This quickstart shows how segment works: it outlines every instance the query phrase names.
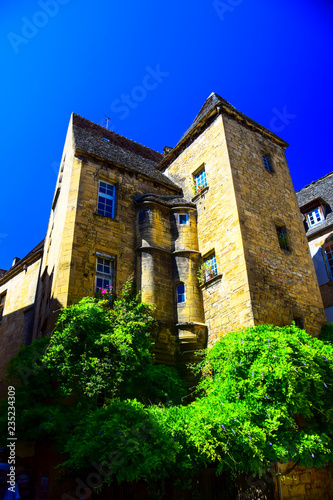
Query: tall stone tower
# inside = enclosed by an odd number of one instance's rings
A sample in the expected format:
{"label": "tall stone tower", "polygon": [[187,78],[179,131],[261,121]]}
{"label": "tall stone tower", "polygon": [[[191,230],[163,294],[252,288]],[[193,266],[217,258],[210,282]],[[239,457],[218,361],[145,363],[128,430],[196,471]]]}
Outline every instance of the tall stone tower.
{"label": "tall stone tower", "polygon": [[213,262],[215,266],[215,277],[202,285],[204,316],[208,331],[208,341],[211,345],[222,335],[237,328],[267,323],[284,326],[294,321],[312,334],[317,334],[325,320],[322,302],[306,239],[303,225],[284,152],[288,144],[271,132],[238,111],[226,101],[216,94],[211,94],[191,126],[178,143],[161,162],[158,168],[170,179],[183,188],[184,195],[196,204],[197,214],[198,248],[204,261]]}

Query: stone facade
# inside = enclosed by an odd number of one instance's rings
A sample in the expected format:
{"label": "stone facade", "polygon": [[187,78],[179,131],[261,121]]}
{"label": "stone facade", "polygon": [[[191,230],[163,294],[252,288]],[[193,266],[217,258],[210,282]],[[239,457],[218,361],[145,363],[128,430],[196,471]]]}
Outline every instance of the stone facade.
{"label": "stone facade", "polygon": [[331,258],[331,254],[333,242],[333,173],[329,173],[324,177],[306,186],[296,194],[301,212],[308,242],[316,273],[326,314],[327,321],[333,322],[333,262]]}
{"label": "stone facade", "polygon": [[0,310],[0,351],[1,355],[0,372],[0,380],[4,375],[6,366],[11,357],[16,354],[22,344],[28,344],[31,342],[33,329],[36,294],[38,285],[40,269],[43,251],[43,241],[24,258],[17,261],[8,272],[6,272],[0,282],[0,297],[1,301]]}
{"label": "stone facade", "polygon": [[[156,305],[156,318],[160,325],[156,348],[157,361],[185,365],[194,350],[214,343],[221,336],[238,328],[265,323],[280,325],[289,324],[294,320],[302,321],[309,334],[317,335],[325,319],[321,297],[303,226],[284,153],[287,143],[238,111],[219,96],[211,94],[191,126],[174,148],[166,148],[163,155],[73,114],[69,125],[44,245],[44,255],[24,277],[23,296],[12,298],[16,284],[12,268],[0,278],[0,289],[7,292],[0,332],[3,344],[9,325],[9,316],[31,304],[34,313],[30,322],[29,339],[52,334],[60,308],[78,301],[81,297],[94,294],[98,283],[112,285],[114,293],[118,293],[130,274],[134,273],[143,300]],[[24,340],[24,326],[15,319],[15,345]],[[287,250],[281,243],[281,235],[288,240]],[[202,262],[208,266],[204,272],[201,267]]]}
{"label": "stone facade", "polygon": [[[280,500],[281,497],[290,500],[332,500],[333,496],[333,472],[332,465],[325,466],[321,469],[312,468],[307,470],[303,467],[293,466],[293,464],[279,464],[280,480],[280,486],[276,480],[275,496],[275,500]],[[279,490],[282,494],[282,497],[279,493]]]}
{"label": "stone facade", "polygon": [[[301,323],[309,333],[316,335],[325,321],[322,302],[310,256],[284,151],[287,145],[274,135],[236,117],[232,108],[222,104],[205,127],[198,131],[194,140],[173,152],[174,159],[162,162],[163,173],[182,186],[185,196],[190,196],[192,178],[200,169],[205,168],[208,186],[195,199],[197,207],[199,248],[203,257],[215,251],[218,271],[223,278],[203,286],[203,298],[205,319],[208,329],[209,344],[214,343],[219,336],[240,327],[268,323],[279,325],[289,324],[294,320]],[[288,251],[280,247],[277,230],[280,226],[286,228],[289,246]],[[263,154],[270,159],[270,171],[266,169],[263,163]]]}

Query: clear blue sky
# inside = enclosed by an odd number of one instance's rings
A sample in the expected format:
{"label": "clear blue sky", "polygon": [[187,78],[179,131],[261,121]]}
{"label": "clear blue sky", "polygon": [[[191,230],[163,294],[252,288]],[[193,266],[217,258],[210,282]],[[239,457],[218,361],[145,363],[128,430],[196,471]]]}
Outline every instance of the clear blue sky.
{"label": "clear blue sky", "polygon": [[[212,91],[218,93],[241,111],[268,128],[272,129],[290,144],[286,155],[296,190],[333,170],[330,151],[332,130],[333,3],[329,0],[228,0],[216,2],[204,0],[132,1],[123,2],[108,0],[2,0],[0,8],[0,39],[2,59],[1,92],[2,129],[1,137],[0,254],[0,268],[9,268],[15,256],[24,257],[45,235],[56,179],[56,170],[60,160],[71,111],[102,125],[105,115],[109,116],[113,130],[161,152],[165,145],[174,146],[194,118],[203,103]],[[133,96],[129,103],[121,103],[125,95]],[[157,70],[158,75],[154,80],[146,75]]]}

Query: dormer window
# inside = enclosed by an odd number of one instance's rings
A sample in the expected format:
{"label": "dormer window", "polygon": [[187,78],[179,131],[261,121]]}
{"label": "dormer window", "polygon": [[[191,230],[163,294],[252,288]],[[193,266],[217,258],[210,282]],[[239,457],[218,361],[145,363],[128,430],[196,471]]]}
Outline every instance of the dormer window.
{"label": "dormer window", "polygon": [[317,208],[307,213],[307,220],[310,228],[320,223],[325,219],[322,208],[321,207],[317,207]]}

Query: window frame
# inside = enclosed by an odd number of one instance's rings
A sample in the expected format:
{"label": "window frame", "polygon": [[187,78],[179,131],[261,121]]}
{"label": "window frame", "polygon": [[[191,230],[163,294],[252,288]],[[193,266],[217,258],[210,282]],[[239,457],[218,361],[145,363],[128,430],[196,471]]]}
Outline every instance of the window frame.
{"label": "window frame", "polygon": [[6,300],[7,290],[0,294],[0,326],[2,321],[4,312]]}
{"label": "window frame", "polygon": [[[204,164],[197,172],[193,174],[193,178],[195,186],[196,192],[196,194],[200,194],[204,188],[205,189],[208,185],[207,180],[207,175],[206,170]],[[202,176],[202,181],[200,180],[199,182],[199,180]]]}
{"label": "window frame", "polygon": [[279,244],[281,250],[284,250],[288,252],[291,252],[290,238],[289,237],[286,225],[275,225],[278,240]]}
{"label": "window frame", "polygon": [[[325,220],[325,215],[323,210],[321,206],[317,206],[317,207],[310,211],[306,213],[306,218],[309,228],[311,228],[321,223]],[[320,220],[313,223],[312,223],[310,218],[311,214],[314,214],[317,210],[320,216]]]}
{"label": "window frame", "polygon": [[[210,253],[205,257],[204,256],[203,262],[204,266],[207,264],[211,265],[213,271],[209,272],[206,270],[204,271],[205,275],[205,283],[206,283],[216,276],[218,275],[218,271],[216,257],[215,251]],[[207,277],[211,274],[213,275],[209,278]],[[211,262],[213,262],[213,264],[208,264]]]}
{"label": "window frame", "polygon": [[[97,252],[96,256],[95,279],[95,293],[97,293],[103,289],[107,289],[111,293],[113,289],[114,276],[115,264],[115,259],[113,256],[99,255]],[[97,267],[100,265],[105,266],[106,260],[109,264],[110,269],[109,273],[102,271]],[[102,286],[98,286],[97,283],[98,280],[103,280]],[[108,284],[106,286],[105,283],[107,280]],[[99,262],[100,259],[104,263]]]}
{"label": "window frame", "polygon": [[[115,214],[116,192],[116,185],[106,181],[99,179],[98,187],[97,210],[97,214],[106,217],[113,219],[115,218]],[[111,186],[113,191],[113,195],[111,195],[107,193],[103,193],[99,190],[101,190],[101,183],[106,185],[106,190],[107,192],[108,186]],[[111,200],[111,215],[108,215],[109,210],[106,210],[107,206],[106,205],[106,201],[104,200]],[[99,207],[100,204],[104,204],[104,209],[100,208]]]}
{"label": "window frame", "polygon": [[[328,274],[330,281],[333,281],[333,241],[331,241],[331,242],[322,247],[324,255],[325,260],[327,267]],[[332,260],[332,267],[331,267],[329,258],[326,250],[327,248],[331,248],[330,252],[332,255],[331,262]]]}
{"label": "window frame", "polygon": [[[189,225],[189,214],[187,213],[177,213],[177,221],[178,225]],[[181,216],[185,216],[186,217],[186,221],[185,222],[181,222]]]}
{"label": "window frame", "polygon": [[267,172],[274,173],[274,170],[272,166],[272,162],[271,155],[269,154],[261,154],[262,160],[262,161],[264,167]]}
{"label": "window frame", "polygon": [[[185,283],[183,282],[179,282],[176,286],[176,301],[177,305],[186,303],[186,294]],[[178,287],[183,287],[183,293],[179,293],[178,289],[180,288]],[[179,300],[178,301],[179,297],[183,297],[184,300]]]}

